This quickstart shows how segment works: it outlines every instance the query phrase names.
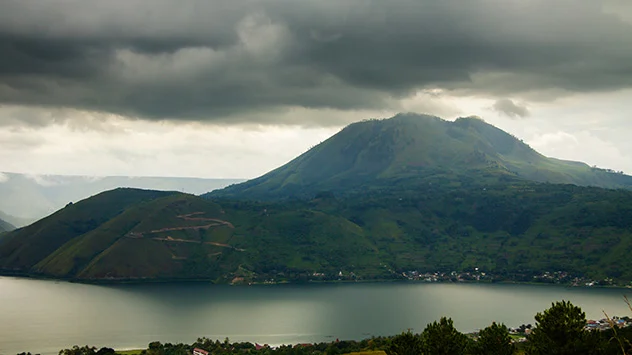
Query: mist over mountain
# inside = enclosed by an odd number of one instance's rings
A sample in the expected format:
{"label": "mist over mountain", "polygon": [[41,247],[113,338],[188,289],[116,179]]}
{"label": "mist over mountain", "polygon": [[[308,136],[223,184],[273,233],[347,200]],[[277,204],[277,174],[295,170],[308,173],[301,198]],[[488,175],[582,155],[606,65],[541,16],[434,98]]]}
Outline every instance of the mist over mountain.
{"label": "mist over mountain", "polygon": [[0,233],[6,232],[15,229],[15,227],[11,224],[0,218]]}
{"label": "mist over mountain", "polygon": [[95,176],[43,175],[8,173],[0,173],[0,217],[18,227],[23,226],[46,216],[63,207],[70,202],[75,202],[107,190],[124,187],[170,191],[178,191],[193,194],[201,194],[239,182],[244,181],[237,179],[213,179],[169,177],[136,177],[114,176],[101,177]]}
{"label": "mist over mountain", "polygon": [[292,197],[309,198],[323,191],[337,191],[343,193],[371,188],[386,188],[404,183],[421,183],[457,181],[461,183],[472,182],[487,184],[515,179],[549,183],[610,188],[632,188],[632,177],[622,174],[591,167],[584,163],[545,157],[517,138],[477,118],[460,118],[453,122],[432,116],[413,114],[400,114],[388,119],[363,121],[351,124],[335,135],[286,164],[258,178],[215,191],[207,196],[269,200]]}

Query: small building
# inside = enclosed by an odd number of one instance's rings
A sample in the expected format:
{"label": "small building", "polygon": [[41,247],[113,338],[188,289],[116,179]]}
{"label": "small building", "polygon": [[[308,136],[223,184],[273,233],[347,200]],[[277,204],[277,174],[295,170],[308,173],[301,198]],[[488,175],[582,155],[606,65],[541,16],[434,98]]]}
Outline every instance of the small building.
{"label": "small building", "polygon": [[255,348],[256,350],[260,350],[268,348],[270,348],[268,344],[261,345],[257,343],[255,343]]}
{"label": "small building", "polygon": [[209,355],[209,352],[203,349],[198,348],[194,348],[193,353],[193,355]]}

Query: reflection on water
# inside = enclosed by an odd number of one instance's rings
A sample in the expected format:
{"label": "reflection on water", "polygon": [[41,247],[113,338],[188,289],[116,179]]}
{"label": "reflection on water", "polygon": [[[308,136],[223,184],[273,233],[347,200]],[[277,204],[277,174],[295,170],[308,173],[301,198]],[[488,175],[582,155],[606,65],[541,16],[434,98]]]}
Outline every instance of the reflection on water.
{"label": "reflection on water", "polygon": [[631,290],[611,289],[581,289],[550,286],[453,284],[409,284],[401,283],[246,286],[234,287],[197,283],[103,286],[0,277],[0,354],[13,354],[23,351],[52,353],[75,344],[129,348],[143,348],[152,341],[192,343],[197,337],[205,336],[222,340],[227,337],[234,341],[247,341],[274,344],[367,338],[373,335],[392,335],[409,328],[419,332],[430,322],[442,316],[451,316],[460,330],[469,331],[485,327],[493,321],[503,322],[510,326],[517,326],[523,323],[534,323],[533,316],[556,300],[567,299],[582,307],[589,318],[602,318],[602,309],[611,314],[629,314],[621,296]]}

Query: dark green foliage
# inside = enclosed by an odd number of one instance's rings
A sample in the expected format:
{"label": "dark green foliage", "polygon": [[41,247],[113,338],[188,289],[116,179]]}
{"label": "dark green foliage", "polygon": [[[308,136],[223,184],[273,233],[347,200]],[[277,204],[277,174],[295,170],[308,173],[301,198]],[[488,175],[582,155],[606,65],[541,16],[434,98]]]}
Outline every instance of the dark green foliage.
{"label": "dark green foliage", "polygon": [[64,349],[59,352],[59,355],[114,355],[115,351],[110,348],[104,347],[98,350],[94,347],[87,346],[80,347],[76,345],[72,348],[68,349]]}
{"label": "dark green foliage", "polygon": [[527,354],[534,355],[561,355],[588,354],[595,350],[595,343],[598,339],[585,330],[586,320],[585,313],[578,307],[567,301],[553,303],[552,307],[546,310],[542,313],[537,313],[535,317],[536,324],[528,338],[529,345],[527,349]]}
{"label": "dark green foliage", "polygon": [[498,324],[494,322],[489,326],[481,330],[478,335],[478,339],[475,344],[472,345],[472,355],[485,355],[489,354],[500,355],[512,355],[515,351],[515,346],[512,344],[508,329],[504,324]]}
{"label": "dark green foliage", "polygon": [[172,344],[170,343],[162,344],[159,342],[153,342],[149,344],[149,345],[147,350],[142,352],[141,354],[146,355],[191,355],[193,347],[185,344]]}
{"label": "dark green foliage", "polygon": [[624,328],[620,328],[618,329],[614,328],[608,331],[604,332],[601,342],[601,344],[605,344],[606,351],[603,353],[608,354],[615,354],[619,355],[623,354],[627,355],[632,354],[632,327],[628,327]]}
{"label": "dark green foliage", "polygon": [[454,327],[452,319],[443,317],[438,322],[434,322],[428,325],[421,334],[422,341],[424,350],[423,354],[442,355],[456,355],[465,354],[466,348],[468,347],[469,339],[465,335],[461,333]]}
{"label": "dark green foliage", "polygon": [[115,353],[114,349],[105,347],[101,348],[96,352],[96,355],[114,355]]}
{"label": "dark green foliage", "polygon": [[388,355],[417,355],[423,353],[423,343],[421,338],[418,334],[414,334],[409,330],[394,337],[390,342],[388,346],[385,350]]}

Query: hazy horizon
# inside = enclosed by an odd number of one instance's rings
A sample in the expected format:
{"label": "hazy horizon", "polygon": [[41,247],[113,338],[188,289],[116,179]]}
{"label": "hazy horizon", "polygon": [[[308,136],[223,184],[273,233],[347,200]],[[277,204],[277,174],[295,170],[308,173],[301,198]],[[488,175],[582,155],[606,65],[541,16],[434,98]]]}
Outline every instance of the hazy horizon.
{"label": "hazy horizon", "polygon": [[220,1],[153,2],[149,8],[144,1],[100,2],[68,0],[48,2],[6,1],[0,8],[0,170],[32,174],[119,176],[177,176],[251,179],[279,166],[333,134],[350,122],[392,116],[398,112],[428,113],[447,119],[475,115],[518,137],[544,155],[632,173],[632,129],[629,104],[632,87],[632,3],[623,0],[527,1],[476,0],[471,2],[397,1],[383,3],[354,0],[344,2],[271,0],[230,4]]}

